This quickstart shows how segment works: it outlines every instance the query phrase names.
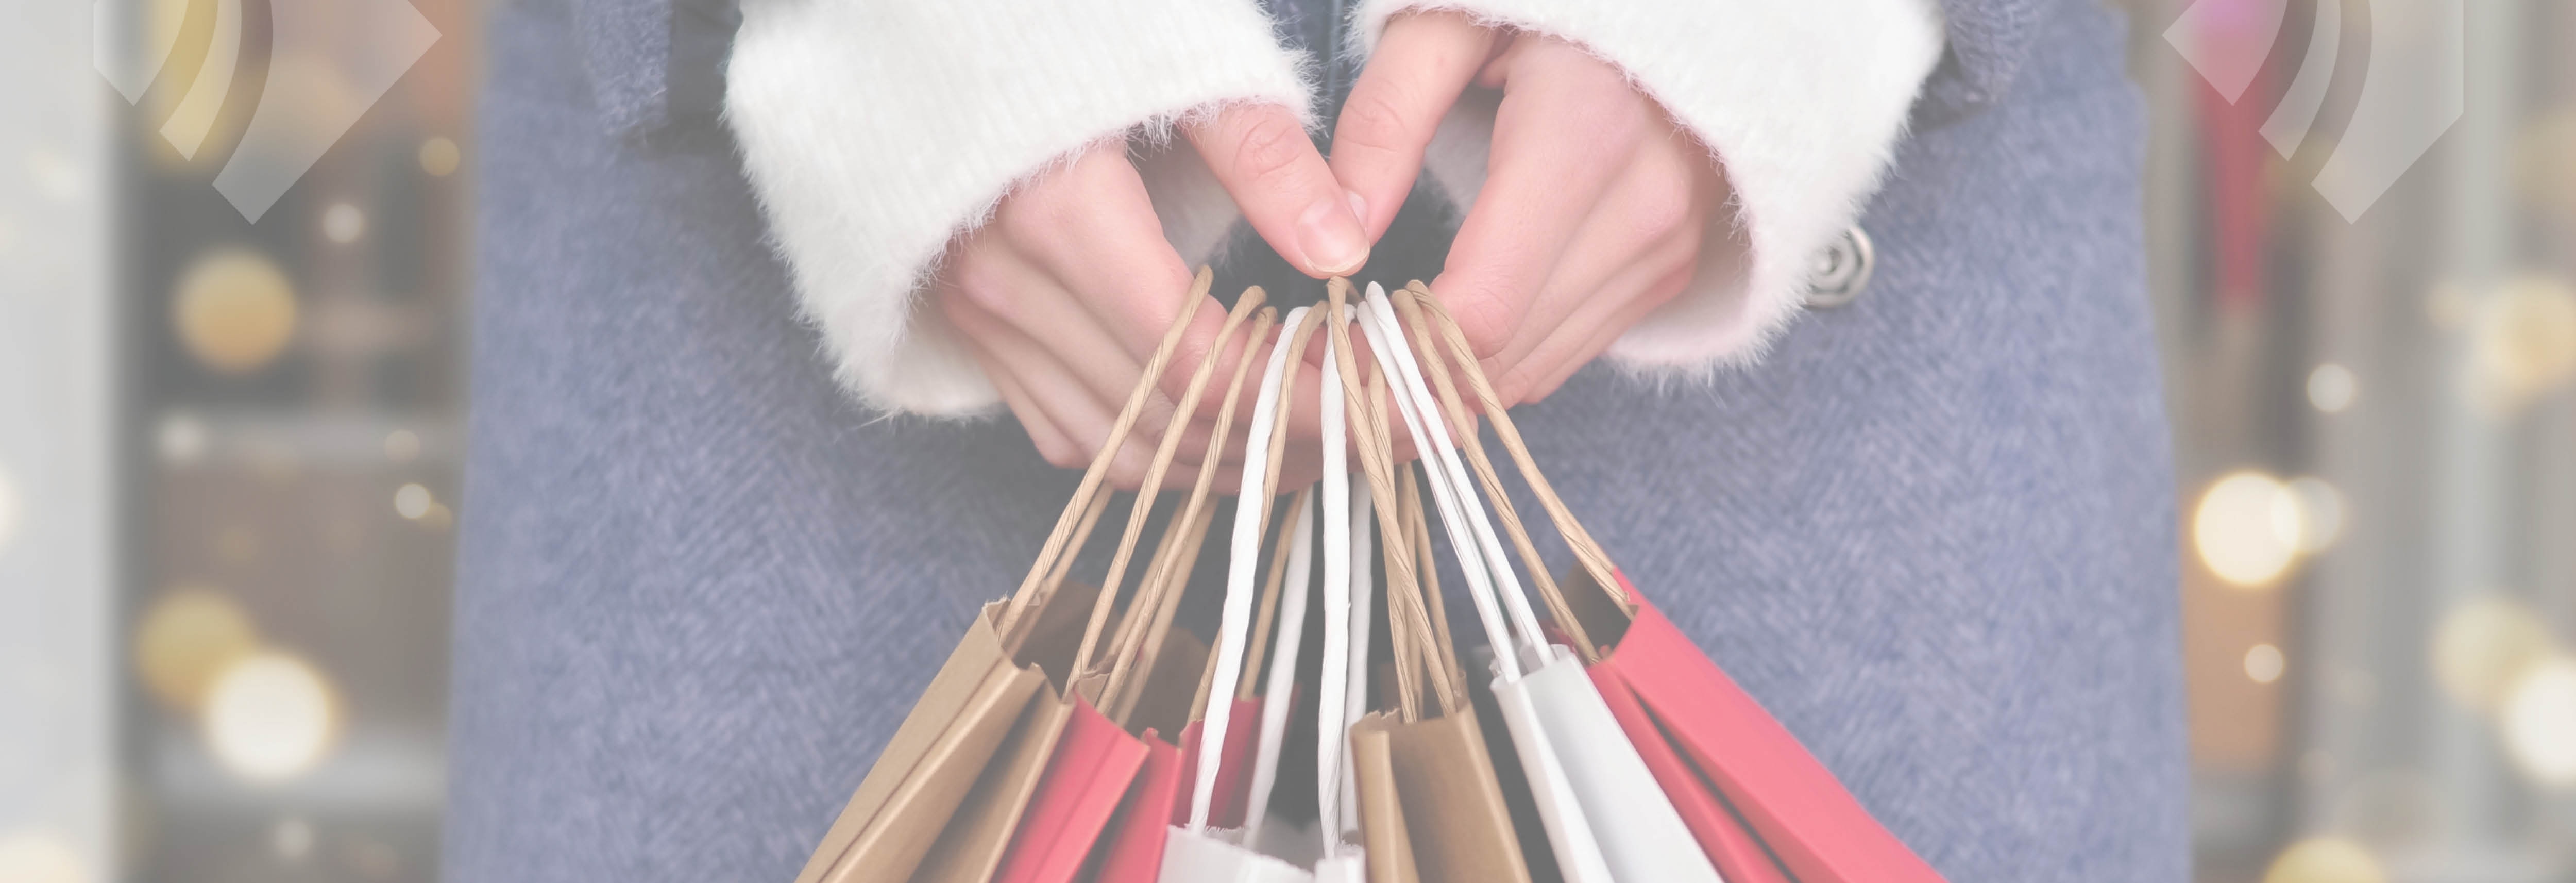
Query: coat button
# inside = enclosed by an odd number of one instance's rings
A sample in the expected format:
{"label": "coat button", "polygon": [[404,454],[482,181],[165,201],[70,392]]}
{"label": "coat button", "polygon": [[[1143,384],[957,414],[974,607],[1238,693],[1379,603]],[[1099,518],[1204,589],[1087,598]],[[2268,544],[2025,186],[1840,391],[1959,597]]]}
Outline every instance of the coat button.
{"label": "coat button", "polygon": [[1832,309],[1849,305],[1864,292],[1874,272],[1875,256],[1872,241],[1861,228],[1855,226],[1848,229],[1817,255],[1810,279],[1810,288],[1805,301],[1807,307],[1815,309]]}

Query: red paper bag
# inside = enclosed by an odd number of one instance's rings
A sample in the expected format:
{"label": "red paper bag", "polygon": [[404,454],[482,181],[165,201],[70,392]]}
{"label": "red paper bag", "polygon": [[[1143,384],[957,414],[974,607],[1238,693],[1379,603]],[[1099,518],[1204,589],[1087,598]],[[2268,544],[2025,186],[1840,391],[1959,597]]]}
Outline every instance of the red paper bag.
{"label": "red paper bag", "polygon": [[1696,769],[1675,750],[1614,665],[1596,665],[1587,670],[1616,719],[1699,844],[1728,883],[1793,883],[1769,854]]}
{"label": "red paper bag", "polygon": [[[1696,765],[1800,883],[1938,883],[1944,879],[1874,819],[1812,754],[1618,573],[1619,587],[1639,608],[1625,634],[1594,668],[1607,668],[1663,727],[1671,746]],[[1641,745],[1655,741],[1630,730],[1632,740]]]}
{"label": "red paper bag", "polygon": [[[1245,819],[1251,778],[1248,773],[1256,752],[1262,702],[1255,700],[1234,700],[1231,720],[1217,773],[1214,798],[1210,809],[1209,826],[1216,828],[1241,828]],[[1201,721],[1192,721],[1183,731],[1180,777],[1185,782],[1194,780]],[[1173,809],[1172,825],[1188,824],[1189,806],[1179,805]]]}
{"label": "red paper bag", "polygon": [[995,878],[996,883],[1069,883],[1078,872],[1147,760],[1148,747],[1077,696],[1073,712]]}
{"label": "red paper bag", "polygon": [[1170,825],[1168,820],[1176,811],[1187,812],[1180,793],[1187,778],[1183,770],[1186,754],[1178,747],[1157,737],[1150,729],[1143,740],[1147,750],[1146,759],[1134,785],[1107,832],[1101,838],[1107,847],[1095,883],[1157,883]]}

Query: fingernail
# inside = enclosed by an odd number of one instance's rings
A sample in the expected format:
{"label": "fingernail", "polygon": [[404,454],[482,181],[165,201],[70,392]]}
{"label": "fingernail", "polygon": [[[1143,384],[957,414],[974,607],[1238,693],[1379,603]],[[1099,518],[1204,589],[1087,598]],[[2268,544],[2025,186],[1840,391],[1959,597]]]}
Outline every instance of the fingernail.
{"label": "fingernail", "polygon": [[1362,226],[1353,211],[1366,205],[1357,194],[1346,191],[1346,201],[1320,200],[1308,209],[1299,221],[1299,244],[1312,271],[1327,275],[1343,275],[1359,269],[1366,261],[1369,251]]}

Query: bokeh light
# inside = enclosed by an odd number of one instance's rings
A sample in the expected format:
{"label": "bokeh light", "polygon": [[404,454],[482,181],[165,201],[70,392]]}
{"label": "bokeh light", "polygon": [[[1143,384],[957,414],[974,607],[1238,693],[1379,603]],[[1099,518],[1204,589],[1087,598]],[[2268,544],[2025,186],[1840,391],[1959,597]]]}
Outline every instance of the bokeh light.
{"label": "bokeh light", "polygon": [[2290,494],[2286,506],[2276,503],[2273,520],[2276,534],[2291,542],[2301,554],[2313,554],[2329,548],[2340,536],[2345,518],[2343,496],[2333,485],[2317,477],[2299,477],[2286,484]]}
{"label": "bokeh light", "polygon": [[181,586],[167,591],[151,604],[139,621],[133,643],[137,671],[152,694],[172,708],[190,712],[201,708],[212,685],[232,664],[257,652],[259,640],[256,629],[247,614],[226,594],[201,586]]}
{"label": "bokeh light", "polygon": [[163,462],[176,465],[193,464],[203,457],[208,443],[207,428],[203,422],[191,414],[169,414],[161,420],[156,437],[156,446]]}
{"label": "bokeh light", "polygon": [[459,145],[447,137],[433,137],[424,141],[418,152],[418,161],[424,172],[435,177],[444,177],[454,173],[461,167],[462,155]]}
{"label": "bokeh light", "polygon": [[2323,363],[2312,370],[2307,381],[2306,390],[2310,403],[2319,411],[2330,414],[2342,412],[2352,405],[2358,394],[2358,380],[2346,366],[2334,363]]}
{"label": "bokeh light", "polygon": [[2521,768],[2536,781],[2555,787],[2576,786],[2576,658],[2560,656],[2527,667],[2505,692],[2500,721],[2508,751]]}
{"label": "bokeh light", "polygon": [[[2239,471],[2220,478],[2204,492],[2194,512],[2192,527],[2193,544],[2204,566],[2226,583],[2245,588],[2264,588],[2279,578],[2293,564],[2304,529],[2298,498],[2282,481],[2256,471]],[[2288,531],[2282,528],[2282,519],[2291,519]]]}
{"label": "bokeh light", "polygon": [[2360,845],[2344,838],[2327,836],[2309,838],[2296,842],[2279,854],[2263,877],[2263,883],[2386,883],[2387,875],[2377,858]]}
{"label": "bokeh light", "polygon": [[419,455],[421,443],[418,435],[407,429],[397,429],[388,433],[383,442],[383,450],[389,461],[399,464],[412,462]]}
{"label": "bokeh light", "polygon": [[2260,684],[2270,684],[2276,682],[2284,673],[2286,661],[2283,652],[2277,647],[2267,642],[2250,647],[2243,657],[2243,667],[2249,679]]}
{"label": "bokeh light", "polygon": [[5,553],[13,544],[21,518],[21,500],[13,477],[6,463],[0,463],[0,553]]}
{"label": "bokeh light", "polygon": [[396,490],[393,502],[396,512],[406,519],[419,520],[429,513],[434,502],[432,495],[425,486],[417,483],[407,483]]}
{"label": "bokeh light", "polygon": [[2492,596],[2469,601],[2447,612],[2436,626],[2431,650],[2434,673],[2445,692],[2455,700],[2473,709],[2492,708],[2525,671],[2548,656],[2551,646],[2550,632],[2533,610],[2509,598]]}
{"label": "bokeh light", "polygon": [[316,836],[313,826],[302,818],[291,817],[280,820],[272,826],[269,839],[272,851],[281,859],[290,862],[299,862],[310,855],[315,844]]}
{"label": "bokeh light", "polygon": [[2565,215],[2576,216],[2576,163],[2569,163],[2567,157],[2576,156],[2576,107],[2547,113],[2530,122],[2518,135],[2514,147],[2515,175],[2522,194],[2533,204]]}
{"label": "bokeh light", "polygon": [[354,242],[364,235],[367,223],[365,213],[353,204],[341,202],[332,204],[325,210],[322,223],[325,236],[335,243],[346,244]]}
{"label": "bokeh light", "polygon": [[283,781],[312,769],[329,755],[338,737],[339,717],[335,695],[324,675],[300,657],[269,649],[238,659],[224,669],[208,695],[202,721],[206,741],[224,767],[244,779],[259,782]]}
{"label": "bokeh light", "polygon": [[29,830],[0,836],[0,880],[9,883],[89,883],[89,875],[82,857],[63,836],[49,831]]}
{"label": "bokeh light", "polygon": [[246,373],[267,364],[283,349],[295,330],[298,312],[291,284],[284,273],[267,258],[254,252],[226,249],[203,254],[182,276],[173,302],[173,328],[189,352],[204,366],[226,373]]}
{"label": "bokeh light", "polygon": [[2511,412],[2576,377],[2576,292],[2563,280],[2528,275],[2514,280],[2500,288],[2482,308],[2473,336],[2475,401],[2494,412]]}

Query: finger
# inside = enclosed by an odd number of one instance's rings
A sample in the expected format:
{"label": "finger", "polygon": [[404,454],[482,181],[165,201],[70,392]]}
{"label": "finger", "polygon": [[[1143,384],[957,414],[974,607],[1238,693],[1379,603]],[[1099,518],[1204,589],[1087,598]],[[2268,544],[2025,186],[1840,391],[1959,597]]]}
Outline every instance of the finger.
{"label": "finger", "polygon": [[[1030,265],[1058,282],[1128,356],[1133,369],[1107,385],[1106,399],[1122,402],[1179,314],[1195,280],[1164,235],[1140,175],[1120,151],[1103,148],[1086,152],[1032,188],[1014,195],[996,222],[1011,245],[1026,254]],[[1162,374],[1157,387],[1173,400],[1186,391],[1188,378],[1210,353],[1226,311],[1217,304],[1202,304]],[[1212,410],[1224,391],[1221,385],[1210,386],[1217,399],[1202,398],[1200,410]],[[1044,327],[1026,332],[1039,339],[1052,339],[1056,330]],[[1149,419],[1152,438],[1163,432],[1161,419]]]}
{"label": "finger", "polygon": [[[942,275],[955,296],[966,297],[987,314],[1000,319],[1046,349],[1101,400],[1123,402],[1142,374],[1142,361],[1131,354],[1056,276],[1025,262],[1018,247],[991,240],[1003,237],[991,231],[978,231],[982,241],[970,240]],[[1162,428],[1157,424],[1147,435],[1158,435]]]}
{"label": "finger", "polygon": [[1391,225],[1419,175],[1425,150],[1439,123],[1477,72],[1488,63],[1499,41],[1495,32],[1454,13],[1428,13],[1399,16],[1387,24],[1375,51],[1352,88],[1337,119],[1329,164],[1337,180],[1363,200],[1362,224],[1373,242]]}
{"label": "finger", "polygon": [[1645,257],[1679,242],[1696,243],[1710,209],[1700,194],[1712,192],[1704,186],[1715,173],[1694,147],[1680,150],[1640,150],[1592,210],[1551,271],[1511,340],[1494,358],[1495,364],[1512,367],[1527,358],[1541,343],[1561,333],[1570,317],[1580,308],[1612,294],[1604,289],[1612,280],[1636,268]]}
{"label": "finger", "polygon": [[1035,403],[1013,375],[981,346],[969,339],[968,348],[987,376],[994,384],[1034,447],[1047,462],[1059,468],[1081,468],[1086,462],[1080,450]]}
{"label": "finger", "polygon": [[1535,402],[1544,399],[1596,358],[1637,322],[1681,293],[1696,272],[1696,242],[1677,242],[1606,285],[1596,308],[1579,311],[1554,335],[1534,350],[1528,359],[1502,379],[1498,394],[1517,396],[1517,402]]}
{"label": "finger", "polygon": [[1435,289],[1479,357],[1492,358],[1509,345],[1533,300],[1587,216],[1642,139],[1648,120],[1619,72],[1569,46],[1552,40],[1521,40],[1498,64],[1509,66],[1505,95],[1498,109],[1488,178],[1460,229]]}
{"label": "finger", "polygon": [[1369,242],[1358,216],[1366,207],[1357,196],[1343,189],[1293,113],[1281,106],[1265,104],[1226,109],[1205,121],[1186,126],[1186,134],[1257,232],[1293,265],[1316,279],[1345,274],[1358,270],[1368,258]]}
{"label": "finger", "polygon": [[[1000,372],[1014,376],[1028,398],[1077,448],[1081,466],[1095,458],[1106,442],[1115,415],[1111,408],[1098,400],[1039,344],[966,298],[944,298],[940,304],[953,324],[1002,367]],[[1154,445],[1131,434],[1114,458],[1108,477],[1120,487],[1132,487],[1140,483]]]}

